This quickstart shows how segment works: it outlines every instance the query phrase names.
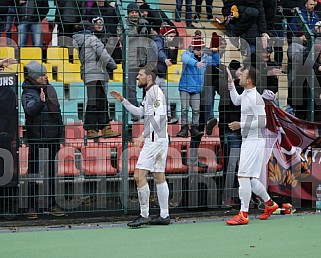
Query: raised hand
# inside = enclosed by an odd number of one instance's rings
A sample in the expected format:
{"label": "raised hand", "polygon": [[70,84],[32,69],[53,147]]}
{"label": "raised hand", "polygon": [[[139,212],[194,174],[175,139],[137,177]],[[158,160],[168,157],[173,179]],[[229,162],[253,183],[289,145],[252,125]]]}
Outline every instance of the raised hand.
{"label": "raised hand", "polygon": [[165,59],[165,62],[166,66],[171,66],[172,64],[171,59]]}
{"label": "raised hand", "polygon": [[241,128],[240,123],[241,122],[235,121],[230,123],[229,122],[228,126],[232,131],[239,130]]}
{"label": "raised hand", "polygon": [[141,147],[144,142],[144,137],[145,136],[141,135],[136,139],[134,141],[134,147],[138,147],[137,148]]}
{"label": "raised hand", "polygon": [[110,92],[110,95],[115,98],[118,102],[122,102],[124,99],[122,95],[117,91],[114,90]]}
{"label": "raised hand", "polygon": [[204,65],[203,61],[201,61],[197,63],[197,67],[200,68],[202,68]]}
{"label": "raised hand", "polygon": [[228,83],[230,83],[228,84],[233,83],[233,78],[229,68],[227,66],[226,69],[228,77]]}
{"label": "raised hand", "polygon": [[45,94],[43,90],[43,88],[41,88],[40,97],[41,102],[45,102],[46,100]]}
{"label": "raised hand", "polygon": [[17,64],[18,63],[16,59],[12,58],[6,58],[2,60],[0,60],[0,67],[8,67],[10,70],[10,67],[9,66],[13,64]]}

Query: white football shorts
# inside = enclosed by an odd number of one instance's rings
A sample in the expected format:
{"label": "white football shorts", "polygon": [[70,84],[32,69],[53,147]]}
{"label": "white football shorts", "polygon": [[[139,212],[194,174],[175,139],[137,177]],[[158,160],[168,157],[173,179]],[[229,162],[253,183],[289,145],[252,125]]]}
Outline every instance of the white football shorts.
{"label": "white football shorts", "polygon": [[165,172],[166,161],[167,157],[168,147],[168,141],[157,142],[147,141],[149,142],[145,142],[138,158],[137,164],[136,165],[136,169],[142,169],[147,170],[151,172]]}

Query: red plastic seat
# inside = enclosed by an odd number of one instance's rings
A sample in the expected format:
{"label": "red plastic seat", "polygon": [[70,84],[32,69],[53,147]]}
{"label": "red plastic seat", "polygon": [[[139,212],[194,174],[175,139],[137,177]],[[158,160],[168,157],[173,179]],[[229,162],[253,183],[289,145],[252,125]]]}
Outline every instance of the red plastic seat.
{"label": "red plastic seat", "polygon": [[60,176],[78,176],[80,175],[80,171],[76,166],[76,156],[77,152],[80,156],[81,155],[80,151],[77,149],[73,147],[64,147],[59,150],[58,155],[58,166],[57,175]]}
{"label": "red plastic seat", "polygon": [[[132,174],[134,173],[136,164],[141,150],[141,148],[133,147],[131,143],[126,151],[128,151],[128,174]],[[121,152],[121,147],[120,150],[118,153],[121,153],[120,157],[118,160],[118,170],[121,172],[119,173],[123,173],[122,161],[124,157],[124,153]]]}
{"label": "red plastic seat", "polygon": [[80,148],[83,146],[84,142],[84,137],[85,135],[82,123],[76,123],[72,124],[67,124],[65,127],[65,144],[70,147],[73,147]]}
{"label": "red plastic seat", "polygon": [[174,26],[175,25],[179,35],[179,48],[187,49],[191,42],[192,38],[192,37],[187,35],[186,24],[185,22],[174,22]]}
{"label": "red plastic seat", "polygon": [[88,147],[83,147],[81,150],[83,159],[82,160],[82,170],[86,176],[95,176],[114,175],[117,173],[117,169],[113,167],[112,168],[111,159],[111,148],[109,148],[105,146],[97,146],[93,147],[87,146]]}
{"label": "red plastic seat", "polygon": [[144,129],[144,122],[136,122],[132,124],[132,138],[136,138],[140,136],[140,134],[141,136]]}
{"label": "red plastic seat", "polygon": [[165,172],[168,173],[184,173],[188,172],[188,167],[182,164],[182,158],[181,153],[178,149],[173,147],[169,147],[168,150],[166,164]]}
{"label": "red plastic seat", "polygon": [[[221,165],[217,163],[217,157],[213,149],[199,147],[198,150],[198,157],[199,161],[208,165],[207,173],[214,173],[217,171],[223,170]],[[203,170],[199,169],[199,172],[203,172]]]}

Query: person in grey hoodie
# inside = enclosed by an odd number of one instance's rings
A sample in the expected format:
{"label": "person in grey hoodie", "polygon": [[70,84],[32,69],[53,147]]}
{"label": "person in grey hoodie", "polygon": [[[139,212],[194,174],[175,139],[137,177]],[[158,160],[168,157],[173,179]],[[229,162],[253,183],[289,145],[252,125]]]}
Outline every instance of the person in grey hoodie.
{"label": "person in grey hoodie", "polygon": [[[87,89],[87,103],[84,124],[84,128],[87,132],[87,137],[91,139],[101,137],[108,138],[120,136],[120,133],[113,131],[109,122],[108,107],[108,103],[104,88],[105,86],[105,81],[109,81],[109,76],[106,69],[114,70],[117,66],[115,62],[105,48],[103,43],[92,33],[93,29],[93,25],[87,21],[83,21],[82,23],[75,25],[75,32],[73,36],[73,45],[78,51],[81,64],[81,75]],[[98,134],[100,129],[103,134]]]}

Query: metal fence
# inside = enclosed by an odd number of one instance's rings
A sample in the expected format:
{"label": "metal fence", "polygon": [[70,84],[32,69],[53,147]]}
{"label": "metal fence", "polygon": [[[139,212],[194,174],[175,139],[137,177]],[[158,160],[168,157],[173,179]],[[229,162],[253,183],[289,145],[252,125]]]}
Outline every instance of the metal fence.
{"label": "metal fence", "polygon": [[[19,32],[14,28],[10,30],[12,40],[1,38],[0,58],[15,57],[20,62],[9,69],[5,67],[5,72],[16,72],[18,76],[18,142],[19,164],[18,168],[19,180],[15,187],[1,187],[2,193],[0,198],[2,215],[21,215],[33,208],[38,213],[48,213],[50,207],[58,206],[68,213],[95,212],[118,212],[122,214],[135,213],[139,208],[136,186],[132,176],[140,149],[133,146],[134,139],[140,135],[143,129],[143,122],[131,121],[132,117],[108,94],[110,90],[118,90],[128,97],[130,84],[131,61],[136,61],[129,54],[133,47],[140,48],[154,41],[150,35],[136,36],[137,41],[133,44],[128,23],[127,1],[111,3],[119,24],[111,24],[115,28],[119,25],[121,29],[121,34],[109,35],[109,43],[121,41],[122,59],[110,76],[109,84],[104,85],[109,103],[109,113],[112,129],[121,133],[122,137],[89,139],[85,133],[83,126],[86,111],[87,93],[81,72],[81,66],[85,66],[79,59],[79,51],[74,46],[72,27],[84,20],[89,20],[95,15],[88,12],[87,1],[56,1],[56,17],[54,22],[51,16],[39,23],[42,29],[42,38],[39,46],[30,46],[31,38],[24,46],[19,40],[25,33],[21,28]],[[239,138],[230,139],[224,128],[215,127],[209,135],[204,135],[199,144],[190,137],[186,138],[175,137],[181,128],[180,122],[168,125],[170,140],[166,166],[166,176],[170,189],[170,208],[177,213],[206,208],[214,212],[239,204],[236,175],[238,161],[239,147],[233,148],[231,142],[239,141]],[[50,83],[54,86],[62,112],[63,128],[63,137],[52,142],[31,142],[27,140],[25,116],[21,101],[22,84],[28,75],[26,66],[33,59],[43,64],[46,68]],[[171,117],[180,120],[181,105],[178,87],[183,65],[179,56],[188,49],[196,29],[200,30],[206,46],[210,45],[213,32],[217,32],[220,40],[225,38],[227,42],[225,52],[221,59],[221,63],[228,66],[233,59],[242,62],[243,58],[239,48],[232,38],[225,37],[218,23],[199,18],[195,28],[186,28],[185,19],[175,22],[175,10],[169,5],[157,3],[151,5],[158,10],[160,6],[174,23],[179,34],[173,47],[178,53],[176,63],[169,67],[165,82]],[[230,117],[234,112],[222,104],[224,100],[218,87],[211,93],[213,98],[209,106],[214,112],[214,117]],[[279,74],[278,79],[278,93],[280,105],[285,109],[288,88],[286,74]],[[150,207],[155,211],[158,205],[155,186],[149,176],[151,190]],[[221,16],[221,6],[213,6],[213,16]],[[23,17],[13,15],[18,26],[24,23]],[[309,119],[314,120],[314,105],[310,105],[309,115]],[[308,41],[313,43],[312,32],[305,26],[306,34],[310,36]],[[143,91],[137,90],[136,95],[139,103],[142,99]],[[286,67],[285,49],[280,49],[284,56],[281,66]],[[284,41],[284,30],[279,32],[278,40]],[[41,10],[48,8],[39,6],[36,16],[41,17]],[[309,99],[314,100],[312,85]],[[50,3],[51,14],[55,7]],[[66,6],[63,2],[77,4]],[[297,10],[299,17],[303,20],[299,10]],[[287,19],[283,15],[281,23]],[[189,110],[189,120],[192,114]],[[35,173],[30,172],[30,166]],[[1,23],[6,23],[2,18]]]}

